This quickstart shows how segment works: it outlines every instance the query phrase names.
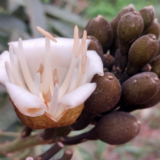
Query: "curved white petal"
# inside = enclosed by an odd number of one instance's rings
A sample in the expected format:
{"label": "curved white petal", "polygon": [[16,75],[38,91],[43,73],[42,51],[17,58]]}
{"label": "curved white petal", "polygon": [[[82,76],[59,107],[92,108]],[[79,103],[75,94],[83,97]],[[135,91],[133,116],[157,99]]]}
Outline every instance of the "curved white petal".
{"label": "curved white petal", "polygon": [[[56,38],[57,42],[58,43],[56,43],[52,41],[51,42],[50,46],[51,44],[52,60],[51,58],[52,63],[52,67],[53,71],[56,67],[58,71],[59,72],[63,72],[64,75],[67,74],[67,71],[70,65],[70,64],[72,57],[72,49],[74,41],[73,39],[61,38]],[[38,70],[41,63],[44,65],[45,53],[45,38],[36,38],[38,39],[24,40],[23,43],[23,48],[24,52],[27,62],[28,66],[32,76],[33,79],[35,75]],[[12,45],[15,56],[18,52],[18,43],[17,41],[15,42],[10,42],[9,45]],[[86,41],[88,47],[90,40],[89,40]],[[59,80],[60,82],[62,81],[61,77],[63,77],[62,75]]]}
{"label": "curved white petal", "polygon": [[60,106],[61,104],[67,107],[65,108],[67,109],[74,108],[84,103],[86,100],[92,93],[95,89],[97,85],[95,84],[97,83],[89,83],[84,85],[80,87],[79,87],[73,91],[67,94],[63,97],[61,99],[59,102]]}
{"label": "curved white petal", "polygon": [[24,89],[20,87],[10,83],[6,83],[5,85],[11,99],[15,106],[22,114],[33,117],[38,116],[40,116],[44,114],[44,112],[47,108],[43,101],[41,99],[34,95]]}
{"label": "curved white petal", "polygon": [[5,67],[5,62],[7,62],[5,61],[10,62],[9,53],[8,51],[4,51],[0,56],[0,83],[5,84],[5,82],[9,82],[9,81]]}
{"label": "curved white petal", "polygon": [[88,83],[92,80],[93,76],[97,74],[101,76],[105,75],[104,74],[103,69],[103,65],[102,61],[100,57],[97,53],[96,51],[90,50],[91,51],[87,51],[87,56],[89,60],[89,66],[86,71],[80,83],[80,86],[86,83]]}

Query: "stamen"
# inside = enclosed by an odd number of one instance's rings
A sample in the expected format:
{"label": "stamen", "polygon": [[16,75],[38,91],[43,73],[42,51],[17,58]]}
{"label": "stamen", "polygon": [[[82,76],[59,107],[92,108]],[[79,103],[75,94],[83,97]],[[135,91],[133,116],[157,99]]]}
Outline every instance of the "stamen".
{"label": "stamen", "polygon": [[9,53],[10,57],[11,71],[15,84],[21,87],[21,88],[25,88],[26,90],[26,86],[22,83],[22,80],[20,76],[19,75],[16,65],[15,60],[13,54],[13,49],[12,45],[9,45]]}
{"label": "stamen", "polygon": [[82,63],[79,63],[78,68],[78,73],[76,77],[76,82],[74,88],[74,89],[78,87],[82,77],[81,64]]}
{"label": "stamen", "polygon": [[73,91],[76,83],[77,73],[78,71],[76,67],[74,70],[74,71],[71,81],[69,88],[67,92],[67,93],[72,91],[72,89]]}
{"label": "stamen", "polygon": [[58,101],[59,87],[58,83],[56,83],[55,86],[53,95],[51,101],[49,108],[49,110],[52,116],[55,117],[57,112],[59,108],[58,105]]}
{"label": "stamen", "polygon": [[40,83],[43,83],[43,77],[44,65],[41,63],[39,68],[37,72],[38,73],[40,73]]}
{"label": "stamen", "polygon": [[37,26],[37,30],[43,35],[46,37],[47,37],[53,41],[56,42],[58,41],[52,36],[54,35],[52,35],[48,32],[41,28],[42,27]]}
{"label": "stamen", "polygon": [[72,50],[73,54],[75,54],[77,50],[79,42],[79,31],[77,25],[76,25],[74,29],[74,40],[73,49]]}
{"label": "stamen", "polygon": [[[81,75],[82,79],[81,77],[81,80],[79,84],[79,86],[81,86],[87,83],[90,83],[91,79],[89,78],[88,74],[90,71],[90,66],[89,68],[90,64],[90,60],[88,56],[87,59],[86,67],[84,68],[86,68],[85,71],[86,69],[84,76],[82,73]],[[82,77],[82,76],[83,76],[84,77]],[[77,85],[77,87],[78,87],[78,86]]]}
{"label": "stamen", "polygon": [[45,39],[45,51],[46,49],[45,54],[45,60],[44,69],[43,78],[43,82],[42,86],[43,84],[42,90],[43,98],[48,102],[52,101],[51,100],[51,96],[50,85],[50,79],[51,73],[50,75],[51,71],[51,55],[50,44],[50,40],[47,36]]}
{"label": "stamen", "polygon": [[25,81],[30,91],[33,93],[33,80],[30,73],[27,63],[26,59],[25,58],[24,52],[23,51],[23,47],[22,40],[23,39],[19,38],[18,48],[19,48],[18,54],[19,58],[19,61],[23,75]]}
{"label": "stamen", "polygon": [[57,84],[55,83],[59,84],[58,73],[57,69],[54,69],[53,74],[53,78],[54,86]]}
{"label": "stamen", "polygon": [[85,67],[87,62],[87,58],[86,51],[87,53],[86,48],[86,46],[84,44],[82,51],[82,56],[81,65],[83,75],[85,72]]}
{"label": "stamen", "polygon": [[83,36],[80,47],[79,48],[75,56],[76,58],[82,53],[83,47],[84,46],[85,46],[86,41],[87,37],[87,33],[85,29],[83,35]]}
{"label": "stamen", "polygon": [[34,81],[34,96],[35,94],[38,98],[39,97],[40,85],[40,73],[36,73]]}
{"label": "stamen", "polygon": [[7,73],[8,78],[10,82],[11,83],[15,84],[14,80],[10,71],[9,64],[6,60],[5,64],[5,68]]}
{"label": "stamen", "polygon": [[78,60],[78,58],[76,59],[75,60],[74,56],[73,54],[72,59],[69,69],[65,78],[60,88],[59,93],[59,99],[61,99],[61,97],[65,94],[69,87],[70,82],[72,77],[73,72],[77,64]]}

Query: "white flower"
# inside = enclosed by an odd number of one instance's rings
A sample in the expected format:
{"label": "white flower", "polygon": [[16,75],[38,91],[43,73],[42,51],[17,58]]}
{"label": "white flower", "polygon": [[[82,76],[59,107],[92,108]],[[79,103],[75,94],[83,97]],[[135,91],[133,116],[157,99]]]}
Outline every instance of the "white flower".
{"label": "white flower", "polygon": [[[9,51],[4,51],[0,56],[0,82],[6,86],[9,95],[15,107],[17,114],[24,123],[27,116],[30,121],[34,121],[36,117],[44,117],[45,114],[55,123],[52,125],[46,125],[39,127],[34,127],[34,122],[27,122],[30,127],[35,128],[50,128],[56,126],[70,125],[67,123],[73,123],[82,111],[84,105],[83,104],[96,88],[96,84],[90,82],[94,75],[97,74],[103,76],[103,67],[101,59],[95,51],[86,51],[90,41],[85,38],[87,38],[86,30],[84,31],[83,38],[79,40],[78,27],[75,27],[74,34],[74,39],[60,38],[55,38],[48,32],[39,27],[36,28],[45,36],[45,38],[41,38],[22,41],[20,37],[19,42],[9,42]],[[75,120],[64,123],[67,111],[77,109],[80,105],[81,107],[78,114],[73,112],[74,115],[69,117]],[[42,120],[38,123],[48,123]]]}

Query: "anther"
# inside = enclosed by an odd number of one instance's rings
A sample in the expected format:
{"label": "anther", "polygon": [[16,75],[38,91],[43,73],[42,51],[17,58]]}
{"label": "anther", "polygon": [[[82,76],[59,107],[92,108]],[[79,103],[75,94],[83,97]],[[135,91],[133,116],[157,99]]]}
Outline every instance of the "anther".
{"label": "anther", "polygon": [[43,35],[46,37],[47,37],[53,41],[56,42],[58,41],[53,37],[53,35],[41,28],[42,27],[37,26],[37,30]]}

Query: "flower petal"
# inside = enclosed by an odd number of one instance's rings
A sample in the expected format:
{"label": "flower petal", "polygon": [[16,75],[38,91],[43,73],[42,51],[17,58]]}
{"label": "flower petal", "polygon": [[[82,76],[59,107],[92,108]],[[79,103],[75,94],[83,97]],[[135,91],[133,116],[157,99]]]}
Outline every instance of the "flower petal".
{"label": "flower petal", "polygon": [[94,75],[99,74],[97,75],[103,76],[104,74],[103,69],[103,65],[102,61],[100,57],[97,53],[96,51],[90,50],[91,51],[87,51],[87,56],[89,59],[89,66],[86,71],[80,83],[80,86],[86,83],[92,82],[91,81]]}
{"label": "flower petal", "polygon": [[6,71],[5,66],[5,62],[7,62],[5,61],[10,62],[9,53],[8,51],[4,51],[0,56],[0,83],[5,84],[5,82],[9,82],[9,81]]}
{"label": "flower petal", "polygon": [[[68,68],[69,68],[72,57],[72,51],[74,40],[72,39],[60,38],[56,38],[57,42],[57,43],[51,41],[52,60],[52,69],[53,71],[56,67],[58,71],[58,73],[63,72],[64,75],[68,74],[67,73]],[[45,38],[36,38],[38,39],[24,40],[23,43],[23,48],[24,52],[27,62],[28,66],[32,76],[33,79],[35,75],[38,70],[40,65],[43,64],[44,66],[45,52]],[[13,46],[14,54],[16,55],[18,52],[18,42],[11,42],[8,44]],[[60,78],[65,76],[62,75],[59,79],[60,82],[64,81]],[[88,47],[89,42],[90,44],[90,39],[86,41]]]}
{"label": "flower petal", "polygon": [[80,87],[79,87],[73,91],[67,94],[63,97],[61,99],[59,103],[61,105],[65,105],[66,109],[69,109],[74,108],[84,103],[86,100],[92,93],[95,89],[96,87],[96,83],[89,83],[84,85]]}
{"label": "flower petal", "polygon": [[23,114],[29,116],[33,117],[38,116],[39,116],[43,115],[47,107],[42,100],[29,92],[24,89],[20,87],[10,83],[6,83],[5,85],[11,99],[16,108]]}

